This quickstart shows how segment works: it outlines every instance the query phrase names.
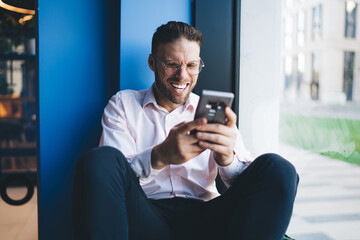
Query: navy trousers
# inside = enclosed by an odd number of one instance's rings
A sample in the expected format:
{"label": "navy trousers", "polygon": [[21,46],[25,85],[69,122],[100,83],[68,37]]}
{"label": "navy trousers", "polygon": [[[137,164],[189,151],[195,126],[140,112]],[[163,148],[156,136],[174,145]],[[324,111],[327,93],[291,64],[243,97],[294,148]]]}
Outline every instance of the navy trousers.
{"label": "navy trousers", "polygon": [[179,198],[156,200],[148,199],[142,189],[137,178],[122,153],[115,148],[107,147],[100,147],[90,151],[78,161],[74,183],[73,204],[73,223],[75,239],[97,239],[101,240],[114,239],[132,239],[150,240],[154,239],[167,240],[178,239],[185,240],[192,239],[196,240],[207,239],[272,240],[281,240],[287,228],[291,217],[299,179],[294,167],[286,160],[275,154],[266,154],[259,157],[241,174],[237,178],[230,188],[222,195],[207,202],[198,200]]}

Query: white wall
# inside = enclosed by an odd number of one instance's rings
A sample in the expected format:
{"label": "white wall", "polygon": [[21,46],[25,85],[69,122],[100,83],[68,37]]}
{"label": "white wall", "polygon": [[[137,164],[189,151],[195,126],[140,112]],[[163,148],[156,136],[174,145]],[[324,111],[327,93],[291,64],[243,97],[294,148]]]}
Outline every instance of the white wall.
{"label": "white wall", "polygon": [[279,108],[280,90],[279,86],[280,82],[280,56],[281,0],[241,0],[241,25],[240,48],[240,90],[239,119],[239,127],[244,140],[245,145],[255,157],[263,153],[277,151],[278,143]]}

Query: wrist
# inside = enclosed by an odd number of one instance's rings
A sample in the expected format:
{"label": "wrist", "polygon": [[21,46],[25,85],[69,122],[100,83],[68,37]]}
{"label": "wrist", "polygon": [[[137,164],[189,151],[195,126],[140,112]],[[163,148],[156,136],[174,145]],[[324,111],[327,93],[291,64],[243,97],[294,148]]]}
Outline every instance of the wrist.
{"label": "wrist", "polygon": [[229,166],[234,160],[234,154],[233,154],[229,157],[224,158],[223,156],[217,157],[215,153],[214,154],[214,158],[218,165],[219,165],[223,167]]}
{"label": "wrist", "polygon": [[151,165],[153,169],[161,169],[165,167],[169,164],[162,159],[162,154],[161,154],[159,149],[159,145],[158,145],[154,147],[153,148],[151,154]]}

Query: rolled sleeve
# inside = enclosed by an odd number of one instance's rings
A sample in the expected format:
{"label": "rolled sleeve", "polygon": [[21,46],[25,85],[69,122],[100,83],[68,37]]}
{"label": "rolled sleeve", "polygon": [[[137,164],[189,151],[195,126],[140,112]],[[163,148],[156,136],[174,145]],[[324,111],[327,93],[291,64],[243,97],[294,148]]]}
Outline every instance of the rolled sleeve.
{"label": "rolled sleeve", "polygon": [[252,156],[249,152],[245,147],[241,136],[240,133],[239,133],[235,147],[234,152],[234,159],[232,163],[226,166],[222,166],[218,165],[219,173],[224,183],[227,187],[231,186],[231,185],[237,176],[243,172],[250,164],[253,160]]}
{"label": "rolled sleeve", "polygon": [[120,101],[121,97],[120,92],[118,94],[112,97],[109,102],[104,111],[102,119],[102,125],[103,129],[102,134],[100,141],[100,146],[110,146],[114,147],[118,149],[123,153],[137,177],[139,177],[141,181],[146,182],[150,181],[156,175],[162,171],[151,168],[151,155],[152,147],[147,148],[144,150],[138,153],[136,142],[130,131],[128,127],[128,116],[126,116],[125,108],[122,102]]}
{"label": "rolled sleeve", "polygon": [[237,176],[243,172],[250,163],[240,159],[240,157],[235,152],[234,157],[234,159],[232,163],[226,166],[222,166],[218,165],[219,171],[220,176],[226,186],[227,187],[231,186],[231,185]]}

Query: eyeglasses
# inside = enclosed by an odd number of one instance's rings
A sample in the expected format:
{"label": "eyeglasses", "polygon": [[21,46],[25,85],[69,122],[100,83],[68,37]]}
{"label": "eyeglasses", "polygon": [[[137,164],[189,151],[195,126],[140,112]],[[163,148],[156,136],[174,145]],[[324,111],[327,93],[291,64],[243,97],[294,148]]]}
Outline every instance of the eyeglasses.
{"label": "eyeglasses", "polygon": [[[154,55],[153,55],[156,60],[162,65],[166,74],[170,76],[177,74],[180,69],[182,65],[176,61],[170,60],[166,62],[162,62]],[[203,67],[205,67],[205,65],[201,59],[198,61],[192,61],[186,64],[186,68],[189,74],[192,75],[196,75],[200,73]]]}

